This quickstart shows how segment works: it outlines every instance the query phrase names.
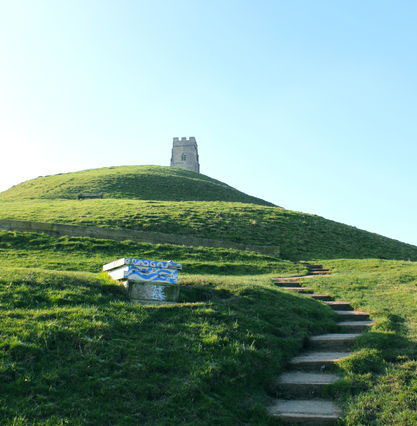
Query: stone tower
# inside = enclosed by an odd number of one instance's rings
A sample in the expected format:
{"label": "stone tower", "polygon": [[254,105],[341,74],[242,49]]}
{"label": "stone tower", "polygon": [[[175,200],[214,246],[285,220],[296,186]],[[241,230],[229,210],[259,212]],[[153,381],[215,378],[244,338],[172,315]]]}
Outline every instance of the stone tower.
{"label": "stone tower", "polygon": [[176,167],[192,171],[199,173],[200,171],[199,158],[198,153],[198,149],[195,137],[191,137],[188,139],[184,137],[180,138],[174,137],[173,142],[172,154],[171,161],[171,167]]}

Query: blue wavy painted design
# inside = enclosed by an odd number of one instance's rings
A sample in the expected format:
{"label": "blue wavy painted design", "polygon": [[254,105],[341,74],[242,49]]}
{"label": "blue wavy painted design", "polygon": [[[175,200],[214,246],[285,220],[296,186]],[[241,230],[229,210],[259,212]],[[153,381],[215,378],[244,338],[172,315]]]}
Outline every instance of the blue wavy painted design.
{"label": "blue wavy painted design", "polygon": [[146,268],[142,268],[134,266],[130,266],[125,276],[128,279],[139,281],[164,282],[166,283],[177,284],[178,280],[178,270],[153,268],[152,267]]}
{"label": "blue wavy painted design", "polygon": [[165,269],[182,269],[182,265],[183,264],[170,261],[161,261],[142,259],[128,259],[127,265],[132,265],[138,267],[147,267]]}

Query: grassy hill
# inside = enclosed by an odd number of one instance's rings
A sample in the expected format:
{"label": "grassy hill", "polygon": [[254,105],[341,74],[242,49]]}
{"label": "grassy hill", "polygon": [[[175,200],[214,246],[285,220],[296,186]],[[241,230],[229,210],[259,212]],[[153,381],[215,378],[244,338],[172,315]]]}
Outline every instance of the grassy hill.
{"label": "grassy hill", "polygon": [[[1,331],[0,384],[0,424],[10,425],[167,424],[245,424],[268,425],[277,424],[267,417],[265,408],[269,403],[268,389],[271,382],[285,368],[289,359],[300,351],[308,335],[334,331],[333,312],[327,307],[302,295],[290,294],[271,284],[272,274],[234,275],[238,270],[228,269],[227,264],[232,258],[236,267],[261,265],[268,260],[257,254],[219,249],[200,249],[161,245],[155,246],[128,242],[118,243],[88,238],[60,238],[30,233],[0,232],[0,259],[13,267],[0,267],[0,327]],[[377,325],[357,342],[355,354],[339,364],[342,379],[328,391],[346,408],[345,425],[390,424],[409,425],[417,422],[416,396],[417,382],[417,313],[416,309],[417,263],[376,259],[339,259],[319,261],[333,272],[334,276],[310,279],[308,285],[316,290],[351,302],[355,308],[369,311]],[[98,270],[100,264],[116,254],[126,255],[138,253],[173,255],[190,259],[181,278],[181,303],[177,305],[146,306],[130,304],[121,286],[116,285],[103,275],[80,271]],[[300,274],[301,266],[277,260],[273,267],[274,275]],[[201,275],[195,263],[208,258],[223,275]]]}
{"label": "grassy hill", "polygon": [[309,280],[309,285],[318,292],[331,294],[340,300],[349,300],[355,308],[370,312],[377,325],[357,342],[355,355],[340,364],[345,378],[333,388],[332,395],[337,395],[345,406],[347,415],[345,422],[347,426],[368,425],[413,425],[417,423],[417,262],[392,261],[371,259],[357,260],[340,259],[321,262],[333,272],[334,276]]}
{"label": "grassy hill", "polygon": [[[277,424],[267,416],[270,384],[286,366],[289,359],[300,351],[308,335],[335,331],[334,312],[327,306],[298,294],[290,294],[272,284],[271,277],[303,274],[306,270],[301,265],[252,252],[228,249],[110,241],[90,238],[48,236],[43,234],[0,231],[0,424],[17,426],[42,425],[141,424],[148,425]],[[279,245],[284,259],[317,259],[335,274],[330,277],[309,279],[309,283],[316,291],[351,301],[355,308],[369,311],[378,324],[357,342],[357,352],[339,365],[343,379],[329,390],[346,408],[346,426],[392,424],[404,425],[417,424],[417,299],[417,262],[385,259],[417,259],[416,247],[316,216],[277,208],[204,176],[176,169],[152,167],[119,167],[45,177],[26,182],[0,194],[0,218],[30,220],[187,234],[265,245]],[[146,306],[129,303],[123,288],[99,273],[102,264],[120,257],[146,257],[182,261],[180,304],[175,305]],[[105,192],[106,199],[80,201],[72,199],[80,192]]]}
{"label": "grassy hill", "polygon": [[282,275],[301,274],[305,272],[305,268],[297,264],[252,252],[232,249],[201,247],[190,247],[167,244],[159,244],[137,243],[130,241],[117,242],[110,240],[97,239],[85,237],[62,237],[58,238],[43,234],[0,231],[0,263],[8,266],[19,267],[30,267],[55,270],[69,271],[98,272],[103,265],[121,257],[161,259],[173,259],[183,264],[183,271],[188,274],[235,275],[256,275],[270,273],[278,273]]}
{"label": "grassy hill", "polygon": [[0,194],[0,200],[33,199],[75,199],[79,193],[104,193],[104,198],[142,199],[149,200],[184,201],[188,200],[197,201],[222,201],[252,203],[272,206],[273,204],[241,192],[224,183],[204,175],[176,168],[156,166],[122,166],[87,170],[83,171],[40,177],[19,184]]}
{"label": "grassy hill", "polygon": [[0,360],[0,424],[5,425],[108,425],[245,424],[270,425],[265,408],[270,399],[265,391],[271,377],[284,368],[286,361],[300,349],[306,336],[331,329],[333,314],[328,308],[298,295],[288,294],[271,285],[270,276],[244,277],[191,275],[183,278],[183,303],[175,305],[147,306],[132,304],[127,300],[122,287],[92,273],[48,271],[30,268],[0,268],[1,355]]}
{"label": "grassy hill", "polygon": [[302,259],[375,258],[417,260],[417,247],[313,215],[273,207],[239,203],[213,202],[177,202],[112,199],[102,200],[40,200],[0,201],[0,219],[15,219],[97,226],[190,235],[262,245],[279,245],[282,258],[296,260]]}
{"label": "grassy hill", "polygon": [[[269,420],[264,407],[269,402],[265,387],[272,372],[283,368],[287,359],[296,353],[306,336],[332,327],[332,313],[324,307],[279,290],[271,284],[271,273],[282,275],[303,273],[304,267],[251,252],[216,248],[190,248],[181,246],[109,241],[90,238],[52,237],[43,234],[4,232],[0,233],[0,261],[5,267],[0,268],[0,423],[6,425],[166,424],[236,424],[246,422],[268,425]],[[174,259],[185,263],[180,280],[181,285],[180,304],[161,306],[131,305],[123,289],[98,272],[104,263],[124,256]],[[285,326],[280,320],[286,315]]]}
{"label": "grassy hill", "polygon": [[[245,194],[221,182],[203,175],[177,168],[154,166],[125,166],[95,169],[36,178],[15,186],[0,194],[0,219],[14,219],[120,228],[188,235],[261,245],[279,245],[283,259],[300,260],[319,258],[376,258],[417,260],[417,247],[313,215],[286,210],[254,197]],[[79,193],[93,193],[104,192],[104,199],[75,201]]]}

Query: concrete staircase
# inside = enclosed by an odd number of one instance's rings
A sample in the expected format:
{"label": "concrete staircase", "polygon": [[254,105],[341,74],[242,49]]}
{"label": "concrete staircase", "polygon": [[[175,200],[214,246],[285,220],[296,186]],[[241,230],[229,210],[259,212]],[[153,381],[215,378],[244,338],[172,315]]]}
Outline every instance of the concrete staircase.
{"label": "concrete staircase", "polygon": [[[314,336],[309,339],[307,350],[291,360],[289,364],[289,369],[278,377],[274,384],[273,390],[277,398],[269,409],[270,416],[279,418],[281,422],[291,424],[316,425],[335,425],[343,416],[342,410],[333,401],[323,398],[325,388],[339,380],[339,376],[333,372],[336,363],[343,358],[350,355],[355,339],[363,332],[373,325],[368,313],[353,310],[349,303],[344,301],[333,301],[329,295],[321,294],[315,294],[312,289],[302,287],[298,279],[291,278],[274,280],[275,285],[283,289],[304,294],[327,305],[338,314],[339,332]],[[308,270],[306,277],[329,274],[329,271],[318,265],[304,264]]]}

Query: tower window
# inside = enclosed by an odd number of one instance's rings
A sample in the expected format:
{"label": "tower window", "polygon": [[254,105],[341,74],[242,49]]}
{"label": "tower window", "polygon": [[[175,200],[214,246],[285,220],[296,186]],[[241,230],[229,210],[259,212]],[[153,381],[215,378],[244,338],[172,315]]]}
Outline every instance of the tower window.
{"label": "tower window", "polygon": [[186,161],[187,159],[187,158],[186,154],[182,154],[181,159],[182,161]]}

